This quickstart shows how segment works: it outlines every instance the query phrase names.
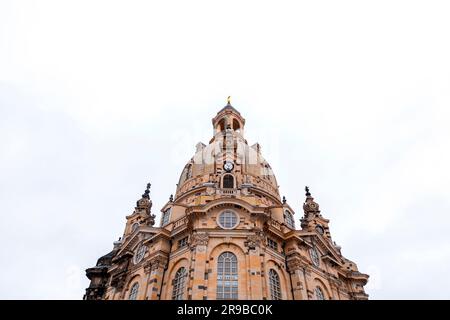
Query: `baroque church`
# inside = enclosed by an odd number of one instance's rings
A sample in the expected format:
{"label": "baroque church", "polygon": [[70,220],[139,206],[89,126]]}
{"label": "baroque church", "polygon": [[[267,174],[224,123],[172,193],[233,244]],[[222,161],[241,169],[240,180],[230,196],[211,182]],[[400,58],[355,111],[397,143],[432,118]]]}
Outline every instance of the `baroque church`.
{"label": "baroque church", "polygon": [[127,216],[123,236],[115,242],[112,251],[98,259],[96,266],[85,270],[90,283],[83,298],[89,300],[199,300],[232,299],[271,300],[352,300],[369,299],[364,289],[370,276],[358,271],[357,265],[342,255],[341,249],[332,239],[328,220],[321,212],[308,187],[306,187],[302,213],[297,213],[279,193],[279,186],[270,165],[262,156],[259,144],[248,145],[244,135],[245,119],[231,104],[228,97],[228,104],[212,119],[213,135],[208,145],[198,143],[194,155],[185,166],[178,182],[176,192],[162,208],[161,220],[155,225],[149,184],[132,213]]}

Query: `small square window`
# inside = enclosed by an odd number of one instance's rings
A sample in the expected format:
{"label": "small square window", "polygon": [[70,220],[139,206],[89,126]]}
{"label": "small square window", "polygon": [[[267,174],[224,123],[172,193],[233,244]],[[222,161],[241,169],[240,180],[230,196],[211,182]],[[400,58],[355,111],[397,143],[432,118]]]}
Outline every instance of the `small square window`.
{"label": "small square window", "polygon": [[267,240],[267,246],[272,249],[276,251],[278,250],[278,243],[275,241],[269,238]]}
{"label": "small square window", "polygon": [[186,237],[182,238],[182,239],[178,241],[178,248],[181,248],[187,246],[188,242],[188,237]]}

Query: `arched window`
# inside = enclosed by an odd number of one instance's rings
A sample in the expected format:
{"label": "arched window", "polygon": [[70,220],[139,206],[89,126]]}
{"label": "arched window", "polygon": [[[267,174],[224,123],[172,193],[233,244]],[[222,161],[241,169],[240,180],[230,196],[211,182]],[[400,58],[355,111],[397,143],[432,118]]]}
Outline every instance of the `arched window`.
{"label": "arched window", "polygon": [[316,299],[319,300],[325,300],[325,297],[321,288],[317,286],[315,290]]}
{"label": "arched window", "polygon": [[293,217],[293,216],[290,211],[286,210],[284,216],[286,225],[291,228],[294,229],[295,229],[295,221]]}
{"label": "arched window", "polygon": [[269,279],[271,298],[273,300],[282,300],[281,291],[280,279],[276,271],[272,269],[270,269],[269,274]]}
{"label": "arched window", "polygon": [[136,264],[142,261],[145,255],[147,248],[146,246],[141,244],[137,250],[133,258],[133,262]]}
{"label": "arched window", "polygon": [[133,233],[134,232],[138,229],[139,225],[139,223],[135,222],[132,226],[131,232]]}
{"label": "arched window", "polygon": [[223,188],[234,188],[234,177],[232,175],[228,174],[223,177]]}
{"label": "arched window", "polygon": [[220,132],[221,132],[225,130],[225,119],[221,119],[219,123],[218,122],[217,131]]}
{"label": "arched window", "polygon": [[163,213],[161,221],[161,227],[163,227],[169,223],[170,222],[171,208],[167,208],[169,209],[166,209]]}
{"label": "arched window", "polygon": [[173,285],[172,300],[183,300],[184,288],[185,288],[186,270],[184,267],[180,267],[182,268],[179,268],[175,275],[173,282]]}
{"label": "arched window", "polygon": [[224,252],[218,257],[217,274],[217,299],[238,299],[238,268],[237,257],[233,253],[229,252]]}
{"label": "arched window", "polygon": [[316,248],[317,247],[314,247],[310,249],[310,254],[313,264],[317,267],[319,267],[320,263],[320,259],[319,254]]}
{"label": "arched window", "polygon": [[319,234],[323,235],[324,233],[324,229],[321,225],[317,225],[315,228],[315,229]]}
{"label": "arched window", "polygon": [[129,296],[129,300],[136,300],[137,298],[138,293],[139,289],[139,283],[137,282],[133,284],[131,288]]}
{"label": "arched window", "polygon": [[238,131],[240,130],[240,126],[239,122],[235,119],[233,119],[233,130]]}

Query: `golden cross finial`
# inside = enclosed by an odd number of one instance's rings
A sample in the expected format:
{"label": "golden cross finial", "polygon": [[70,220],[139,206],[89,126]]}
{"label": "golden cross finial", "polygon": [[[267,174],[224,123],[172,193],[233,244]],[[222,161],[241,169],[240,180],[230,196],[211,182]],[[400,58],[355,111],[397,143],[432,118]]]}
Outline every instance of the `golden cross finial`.
{"label": "golden cross finial", "polygon": [[231,96],[228,96],[227,101],[228,104],[232,104],[230,103],[231,99]]}

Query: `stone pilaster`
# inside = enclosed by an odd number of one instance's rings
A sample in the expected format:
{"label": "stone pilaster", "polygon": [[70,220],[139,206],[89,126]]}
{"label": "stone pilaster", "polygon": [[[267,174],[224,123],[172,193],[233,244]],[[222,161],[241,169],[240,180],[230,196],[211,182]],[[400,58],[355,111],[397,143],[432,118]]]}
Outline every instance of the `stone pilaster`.
{"label": "stone pilaster", "polygon": [[292,253],[287,258],[287,265],[289,274],[291,278],[294,300],[308,300],[308,292],[306,275],[303,261],[298,253]]}
{"label": "stone pilaster", "polygon": [[166,269],[168,260],[167,256],[163,254],[157,254],[148,261],[144,267],[144,270],[148,280],[146,295],[147,299],[152,300],[159,300],[160,298],[161,287],[163,279],[164,271]]}
{"label": "stone pilaster", "polygon": [[192,263],[192,269],[189,275],[194,278],[191,282],[192,294],[192,299],[197,300],[202,300],[207,294],[207,290],[205,278],[206,267],[207,251],[207,246],[209,238],[208,233],[194,233],[191,237],[190,242],[190,246],[193,254]]}
{"label": "stone pilaster", "polygon": [[245,243],[247,250],[246,260],[248,271],[248,299],[259,300],[263,299],[263,282],[262,273],[264,273],[264,269],[262,269],[261,250],[261,246],[264,241],[263,233],[259,231],[254,234],[247,236]]}

